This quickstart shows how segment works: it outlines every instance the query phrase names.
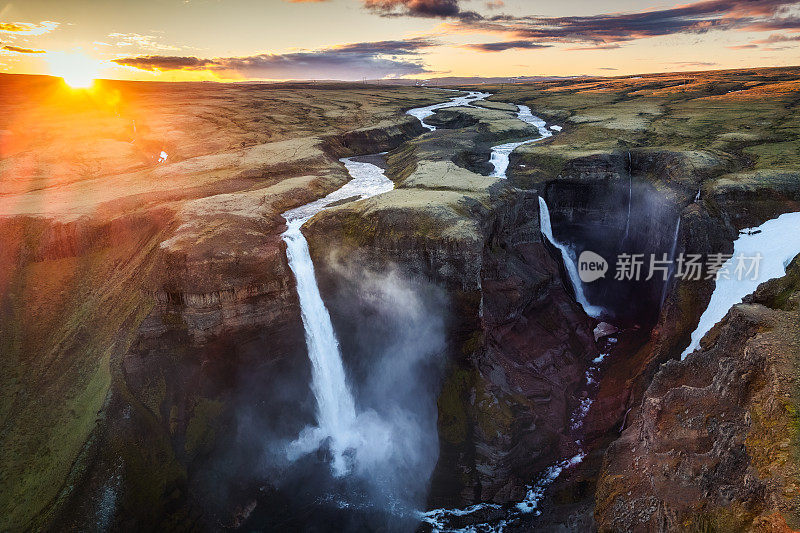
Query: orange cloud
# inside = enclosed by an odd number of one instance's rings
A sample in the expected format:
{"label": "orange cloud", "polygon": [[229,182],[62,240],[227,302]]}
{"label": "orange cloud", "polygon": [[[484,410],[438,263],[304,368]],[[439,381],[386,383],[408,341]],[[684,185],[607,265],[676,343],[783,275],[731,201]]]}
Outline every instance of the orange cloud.
{"label": "orange cloud", "polygon": [[9,45],[5,45],[1,48],[7,51],[26,54],[36,54],[45,53],[45,50],[39,50],[31,49]]}
{"label": "orange cloud", "polygon": [[36,23],[16,22],[0,22],[0,32],[17,34],[18,35],[42,35],[53,31],[59,27],[60,23],[52,21],[43,21],[37,24]]}

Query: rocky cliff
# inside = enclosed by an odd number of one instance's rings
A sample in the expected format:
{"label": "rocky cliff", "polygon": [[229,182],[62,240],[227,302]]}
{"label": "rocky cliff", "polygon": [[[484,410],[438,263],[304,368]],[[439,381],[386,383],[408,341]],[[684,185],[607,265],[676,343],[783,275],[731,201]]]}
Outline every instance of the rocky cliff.
{"label": "rocky cliff", "polygon": [[786,277],[762,284],[756,292],[731,309],[727,316],[702,340],[702,348],[681,361],[670,361],[662,367],[645,393],[640,410],[619,439],[607,451],[597,495],[596,517],[600,531],[790,531],[800,527],[799,474],[797,458],[797,362],[800,355],[800,284],[800,256],[788,268]]}

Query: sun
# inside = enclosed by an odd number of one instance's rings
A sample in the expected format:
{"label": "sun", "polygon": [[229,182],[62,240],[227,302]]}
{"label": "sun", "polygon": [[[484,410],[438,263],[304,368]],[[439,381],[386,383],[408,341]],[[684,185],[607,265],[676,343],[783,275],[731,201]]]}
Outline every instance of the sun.
{"label": "sun", "polygon": [[82,53],[50,52],[47,58],[51,73],[55,76],[61,77],[71,88],[88,88],[92,86],[100,70],[100,63],[96,60]]}

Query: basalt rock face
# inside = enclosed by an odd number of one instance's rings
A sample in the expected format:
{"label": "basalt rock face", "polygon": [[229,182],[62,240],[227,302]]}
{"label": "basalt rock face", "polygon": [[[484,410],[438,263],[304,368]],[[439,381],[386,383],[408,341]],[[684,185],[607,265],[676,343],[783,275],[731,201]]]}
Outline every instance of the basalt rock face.
{"label": "basalt rock face", "polygon": [[708,193],[710,199],[720,211],[721,215],[730,226],[741,228],[756,226],[783,213],[800,210],[800,174],[796,171],[768,170],[756,170],[756,171],[732,173],[721,176],[704,186],[704,192]]}
{"label": "basalt rock face", "polygon": [[[678,227],[682,206],[690,202],[691,196],[677,184],[678,176],[685,180],[686,169],[680,154],[650,153],[646,156],[637,153],[636,157],[625,151],[581,157],[567,161],[561,170],[559,177],[542,185],[549,206],[556,240],[572,244],[577,257],[583,250],[590,250],[603,256],[609,263],[609,273],[603,278],[585,286],[584,290],[590,302],[605,308],[618,323],[637,324],[648,329],[655,323],[664,294],[664,272],[656,269],[650,271],[651,259],[670,261],[677,252]],[[617,258],[621,254],[639,254],[641,265],[635,279],[615,279]]]}
{"label": "basalt rock face", "polygon": [[[153,297],[149,312],[124,327],[135,335],[127,348],[114,353],[111,365],[112,390],[102,413],[105,422],[93,437],[95,444],[88,458],[89,468],[55,522],[83,530],[103,512],[108,526],[136,529],[214,528],[215,521],[228,521],[230,500],[213,492],[205,474],[222,446],[233,446],[237,420],[233,414],[237,388],[243,388],[243,367],[256,376],[266,363],[282,359],[302,360],[303,334],[298,304],[279,233],[280,225],[269,216],[261,218],[218,213],[203,220],[202,237],[181,227],[181,215],[176,216],[168,239],[162,239],[152,255],[156,267],[146,287]],[[216,491],[226,491],[225,479],[217,479]]]}
{"label": "basalt rock face", "polygon": [[597,493],[596,518],[600,531],[670,531],[679,530],[702,531],[790,531],[800,527],[800,468],[797,459],[797,367],[800,356],[800,335],[796,324],[800,323],[800,258],[795,258],[785,277],[765,283],[742,304],[734,306],[724,319],[701,341],[702,348],[681,361],[671,361],[662,367],[645,393],[641,409],[623,434],[607,451]]}
{"label": "basalt rock face", "polygon": [[339,157],[344,157],[371,153],[375,153],[393,150],[405,141],[427,131],[415,117],[405,116],[395,120],[388,120],[372,126],[328,137],[324,140],[323,145],[326,152]]}
{"label": "basalt rock face", "polygon": [[[662,363],[677,358],[689,342],[690,336],[709,301],[714,288],[714,283],[704,272],[699,279],[674,279],[665,288],[665,298],[657,320],[644,343],[624,362],[613,361],[601,385],[597,404],[592,416],[607,416],[616,411],[619,416],[629,409],[631,414],[636,414],[645,390]],[[749,201],[739,200],[748,206],[746,219],[738,216],[730,197],[743,198],[747,187],[719,186],[727,180],[722,176],[703,185],[703,196],[699,201],[690,203],[683,208],[675,250],[677,255],[697,255],[705,259],[714,254],[730,254],[739,230],[747,226],[759,225],[784,211],[776,212],[777,206],[791,207],[798,197],[786,191],[778,194],[786,200],[780,203],[762,202],[757,192],[750,191]],[[621,412],[619,406],[603,413],[600,406],[615,404],[621,397],[623,401]]]}
{"label": "basalt rock face", "polygon": [[587,361],[596,356],[591,322],[567,290],[552,251],[543,241],[538,222],[538,197],[526,195],[515,212],[493,221],[484,250],[481,276],[482,298],[482,346],[475,355],[474,362],[478,377],[473,408],[474,425],[472,430],[475,447],[475,466],[480,500],[503,502],[520,498],[525,486],[556,459],[567,456],[572,446],[564,434],[576,402],[576,389],[580,386]]}

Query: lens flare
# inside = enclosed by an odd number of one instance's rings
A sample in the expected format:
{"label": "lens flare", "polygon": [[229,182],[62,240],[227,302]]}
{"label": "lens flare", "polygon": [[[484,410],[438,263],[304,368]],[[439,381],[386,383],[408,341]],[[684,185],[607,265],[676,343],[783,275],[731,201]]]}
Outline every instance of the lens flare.
{"label": "lens flare", "polygon": [[52,74],[62,78],[71,88],[87,88],[91,87],[100,70],[100,63],[96,60],[82,53],[50,52],[47,56],[47,60]]}

